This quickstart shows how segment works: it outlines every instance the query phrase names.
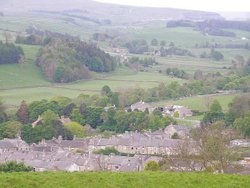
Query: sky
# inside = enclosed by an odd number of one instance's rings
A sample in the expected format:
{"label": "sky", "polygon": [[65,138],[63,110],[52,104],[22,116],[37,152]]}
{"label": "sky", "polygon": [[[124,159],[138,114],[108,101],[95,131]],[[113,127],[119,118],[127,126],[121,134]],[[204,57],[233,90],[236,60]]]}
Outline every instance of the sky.
{"label": "sky", "polygon": [[248,0],[97,0],[95,1],[103,2],[107,2],[117,4],[130,5],[137,6],[158,7],[178,8],[185,9],[189,9],[196,10],[224,12],[230,11],[235,12],[250,12],[250,1]]}

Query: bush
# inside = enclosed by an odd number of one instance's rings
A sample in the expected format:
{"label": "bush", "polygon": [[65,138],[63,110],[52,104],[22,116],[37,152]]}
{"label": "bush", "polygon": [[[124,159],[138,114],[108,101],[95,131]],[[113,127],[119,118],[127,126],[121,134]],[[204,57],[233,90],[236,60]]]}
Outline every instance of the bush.
{"label": "bush", "polygon": [[120,155],[120,152],[113,147],[106,147],[105,149],[101,149],[94,152],[94,153],[99,154],[108,155],[112,154],[116,155]]}
{"label": "bush", "polygon": [[146,164],[145,169],[147,171],[159,171],[160,170],[160,166],[157,162],[153,161],[150,161]]}
{"label": "bush", "polygon": [[3,164],[0,164],[0,172],[28,172],[33,170],[33,167],[29,166],[25,166],[25,164],[23,163],[18,163],[15,161],[9,161],[11,162],[7,162]]}

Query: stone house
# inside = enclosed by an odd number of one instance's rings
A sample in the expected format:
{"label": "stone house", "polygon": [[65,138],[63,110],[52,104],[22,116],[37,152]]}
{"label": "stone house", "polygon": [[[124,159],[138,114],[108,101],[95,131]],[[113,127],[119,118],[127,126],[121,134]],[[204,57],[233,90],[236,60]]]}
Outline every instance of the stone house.
{"label": "stone house", "polygon": [[13,139],[9,139],[5,138],[6,139],[0,140],[0,154],[4,152],[17,151],[21,150],[24,151],[29,149],[29,148],[28,144],[24,142],[24,141],[20,139],[22,138]]}
{"label": "stone house", "polygon": [[175,105],[171,105],[166,107],[163,109],[163,115],[169,115],[173,117],[174,117],[175,114],[179,115],[178,116],[178,118],[182,118],[191,117],[193,114],[191,110],[183,106]]}
{"label": "stone house", "polygon": [[142,112],[146,112],[144,111],[148,110],[150,114],[151,113],[155,110],[155,107],[153,107],[149,104],[142,101],[140,101],[136,103],[131,105],[130,107],[132,111],[137,110]]}
{"label": "stone house", "polygon": [[164,130],[165,133],[168,138],[173,138],[171,137],[175,134],[177,134],[179,138],[183,139],[190,138],[190,132],[192,128],[191,126],[186,126],[176,125],[170,124],[172,125],[167,126]]}

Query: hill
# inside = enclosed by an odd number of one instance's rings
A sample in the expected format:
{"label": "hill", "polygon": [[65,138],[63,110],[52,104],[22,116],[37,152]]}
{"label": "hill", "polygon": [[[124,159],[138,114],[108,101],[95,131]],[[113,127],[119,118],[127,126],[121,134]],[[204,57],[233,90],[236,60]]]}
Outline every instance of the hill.
{"label": "hill", "polygon": [[[112,4],[104,3],[88,0],[71,0],[55,0],[51,1],[47,0],[40,1],[28,0],[21,1],[13,0],[4,0],[1,2],[1,6],[0,10],[4,12],[15,11],[19,12],[26,11],[48,11],[53,14],[58,14],[58,13],[67,15],[71,17],[75,17],[89,20],[94,22],[102,20],[108,20],[114,23],[121,23],[142,22],[156,20],[183,19],[201,20],[208,19],[223,19],[219,14],[211,12],[195,11],[183,10],[179,9],[163,8],[152,8],[142,7],[124,6]],[[22,9],[19,8],[22,7]]]}
{"label": "hill", "polygon": [[80,173],[52,172],[44,172],[42,173],[12,173],[0,174],[0,188],[10,187],[14,188],[19,187],[33,188],[38,187],[44,187],[48,188],[53,187],[68,187],[66,188],[89,187],[93,188],[106,187],[112,188],[119,187],[130,187],[128,188],[137,187],[158,187],[156,188],[165,187],[187,187],[185,188],[194,187],[203,187],[201,188],[210,187],[250,187],[250,180],[249,176],[230,175],[218,174],[219,175],[200,173],[171,173],[159,172],[151,173],[147,172],[141,173],[116,173],[102,172]]}

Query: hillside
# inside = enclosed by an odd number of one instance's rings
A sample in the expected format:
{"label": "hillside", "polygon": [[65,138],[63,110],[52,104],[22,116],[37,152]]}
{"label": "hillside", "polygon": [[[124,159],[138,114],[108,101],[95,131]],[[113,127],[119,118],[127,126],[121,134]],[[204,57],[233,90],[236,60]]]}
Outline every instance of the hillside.
{"label": "hillside", "polygon": [[[184,19],[204,20],[205,19],[223,19],[219,14],[210,12],[194,11],[183,10],[179,9],[163,8],[151,8],[141,7],[125,6],[103,3],[98,2],[89,0],[75,0],[71,1],[67,0],[59,1],[61,0],[55,0],[51,1],[47,0],[42,1],[26,0],[22,1],[12,0],[5,0],[1,2],[1,6],[0,11],[7,12],[12,11],[10,12],[37,11],[48,11],[53,14],[63,14],[67,15],[71,17],[75,17],[85,19],[92,21],[105,20],[109,20],[113,23],[121,23],[142,22],[156,20]],[[18,7],[24,7],[21,9]],[[67,9],[64,8],[67,7]]]}
{"label": "hillside", "polygon": [[38,187],[44,187],[48,188],[53,187],[65,187],[69,188],[86,187],[96,188],[103,187],[108,187],[112,188],[119,187],[130,187],[128,188],[137,187],[158,187],[156,188],[165,187],[187,187],[185,188],[194,187],[196,188],[201,187],[203,188],[208,187],[221,187],[219,188],[228,187],[250,187],[250,180],[249,176],[227,175],[218,175],[198,173],[167,173],[163,172],[151,173],[148,172],[144,173],[110,173],[104,172],[80,173],[46,172],[44,173],[12,173],[0,174],[0,188],[10,187],[14,188],[19,187],[33,188]]}

